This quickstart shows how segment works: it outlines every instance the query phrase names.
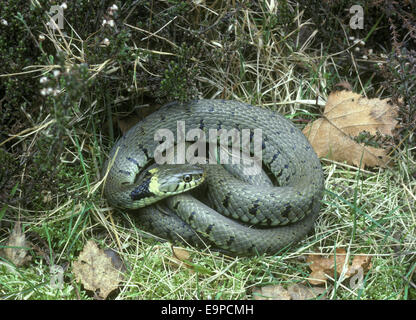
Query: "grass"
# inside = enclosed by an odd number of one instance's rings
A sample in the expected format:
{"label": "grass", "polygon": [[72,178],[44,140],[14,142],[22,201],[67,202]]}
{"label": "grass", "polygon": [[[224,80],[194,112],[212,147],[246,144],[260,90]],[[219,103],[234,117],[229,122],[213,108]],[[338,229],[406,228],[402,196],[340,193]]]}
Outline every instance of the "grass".
{"label": "grass", "polygon": [[[321,32],[304,11],[289,2],[288,12],[267,2],[258,7],[243,6],[237,11],[223,2],[208,8],[204,3],[192,4],[193,20],[185,14],[180,1],[170,3],[162,1],[165,10],[156,10],[145,25],[131,25],[126,16],[127,12],[135,12],[133,7],[119,5],[118,33],[108,27],[83,35],[83,27],[68,24],[67,33],[52,32],[45,26],[37,26],[37,32],[47,37],[40,51],[61,48],[62,52],[48,59],[49,63],[24,65],[37,85],[41,76],[48,76],[48,84],[60,90],[58,96],[37,97],[36,112],[22,111],[23,126],[16,132],[6,125],[0,144],[5,159],[13,159],[0,176],[3,192],[0,204],[0,247],[7,248],[7,238],[19,218],[33,247],[27,253],[33,257],[28,264],[18,267],[0,255],[0,297],[4,299],[94,299],[93,295],[75,281],[71,266],[88,240],[93,239],[103,248],[111,248],[119,253],[127,269],[123,283],[110,297],[118,299],[253,299],[252,288],[273,284],[288,285],[305,282],[310,273],[306,259],[308,255],[333,256],[336,249],[344,247],[349,257],[364,253],[372,257],[372,268],[364,275],[362,287],[354,287],[341,273],[329,278],[325,287],[327,299],[415,299],[414,277],[416,264],[415,214],[414,210],[416,183],[413,177],[416,168],[414,147],[405,139],[393,154],[394,162],[391,168],[361,170],[343,163],[322,159],[325,176],[325,191],[321,212],[313,235],[273,256],[233,258],[209,250],[189,247],[191,267],[174,262],[171,244],[154,239],[140,229],[132,216],[112,209],[101,196],[100,170],[119,131],[113,131],[112,118],[140,116],[152,111],[142,105],[156,105],[175,99],[186,99],[194,97],[235,99],[270,108],[285,115],[301,128],[308,121],[318,118],[326,99],[334,84],[347,79],[355,90],[371,97],[389,95],[366,70],[374,70],[377,62],[388,64],[383,55],[388,53],[379,48],[367,61],[355,52],[349,38],[351,31],[344,27],[344,37],[333,42],[342,43],[343,49],[333,53],[332,47],[318,41]],[[169,32],[177,21],[176,32],[182,32],[188,24],[200,39],[199,48],[191,42],[181,46]],[[64,269],[63,287],[56,289],[51,283],[55,280],[51,268],[55,264]],[[380,20],[360,36],[369,40],[377,34]],[[274,17],[287,14],[291,24],[279,25]],[[20,76],[5,72],[0,79],[12,79]],[[100,44],[106,36],[114,47]],[[131,46],[120,51],[119,43],[127,43]],[[62,73],[56,77],[52,72],[58,68]]]}

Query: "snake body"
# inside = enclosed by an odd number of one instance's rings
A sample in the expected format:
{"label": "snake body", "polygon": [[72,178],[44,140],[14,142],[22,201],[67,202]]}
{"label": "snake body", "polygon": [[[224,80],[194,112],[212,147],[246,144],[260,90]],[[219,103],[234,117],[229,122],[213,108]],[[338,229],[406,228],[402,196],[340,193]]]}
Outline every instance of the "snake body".
{"label": "snake body", "polygon": [[138,219],[145,228],[158,236],[172,240],[181,240],[192,244],[207,243],[238,255],[273,254],[292,243],[300,240],[311,230],[319,213],[324,186],[323,172],[319,160],[305,136],[289,121],[275,112],[236,101],[220,100],[198,100],[185,103],[172,103],[164,106],[138,123],[116,142],[103,169],[103,173],[106,177],[104,189],[104,193],[111,206],[127,209],[137,209],[138,206],[132,195],[137,188],[137,176],[147,167],[154,157],[154,150],[159,144],[154,138],[158,129],[168,129],[173,133],[176,141],[178,121],[184,121],[186,129],[197,128],[208,134],[209,129],[241,130],[246,129],[253,131],[260,128],[262,132],[261,150],[263,166],[271,173],[272,179],[278,186],[271,186],[264,182],[252,184],[243,182],[217,165],[207,165],[206,191],[207,199],[200,201],[190,192],[175,195],[164,200],[167,208],[160,210],[158,205],[152,205],[139,209]]}

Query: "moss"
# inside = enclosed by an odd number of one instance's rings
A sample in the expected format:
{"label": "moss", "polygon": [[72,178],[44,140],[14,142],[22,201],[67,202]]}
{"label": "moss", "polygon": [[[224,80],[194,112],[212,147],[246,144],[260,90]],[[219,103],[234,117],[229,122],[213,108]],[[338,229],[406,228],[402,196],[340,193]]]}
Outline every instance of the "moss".
{"label": "moss", "polygon": [[382,265],[387,262],[379,260],[379,266],[377,266],[377,261],[373,267],[375,271],[375,277],[371,280],[378,285],[367,286],[369,287],[363,290],[361,298],[363,299],[380,300],[389,300],[400,299],[403,292],[399,289],[404,287],[404,283],[403,274],[405,274],[408,264],[398,265]]}

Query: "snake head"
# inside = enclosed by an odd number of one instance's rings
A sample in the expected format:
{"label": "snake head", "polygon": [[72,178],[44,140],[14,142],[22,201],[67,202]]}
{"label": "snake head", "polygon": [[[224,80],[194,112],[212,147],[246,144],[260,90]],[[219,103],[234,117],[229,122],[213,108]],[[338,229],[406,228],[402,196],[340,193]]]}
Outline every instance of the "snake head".
{"label": "snake head", "polygon": [[200,166],[188,164],[176,165],[165,164],[153,167],[148,169],[140,175],[139,179],[136,180],[137,185],[130,194],[131,199],[136,203],[137,207],[144,207],[166,198],[166,197],[186,192],[198,186],[204,182],[205,178],[205,170]]}

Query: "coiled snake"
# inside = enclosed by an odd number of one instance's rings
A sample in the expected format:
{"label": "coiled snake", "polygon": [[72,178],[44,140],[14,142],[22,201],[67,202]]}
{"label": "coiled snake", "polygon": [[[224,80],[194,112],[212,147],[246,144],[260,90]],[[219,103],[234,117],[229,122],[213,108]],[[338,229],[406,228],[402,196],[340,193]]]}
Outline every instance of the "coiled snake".
{"label": "coiled snake", "polygon": [[[104,194],[112,206],[127,209],[135,209],[142,206],[138,200],[157,198],[155,191],[160,186],[158,178],[162,173],[163,166],[149,166],[154,156],[155,150],[160,143],[154,139],[159,129],[171,130],[176,141],[179,121],[184,121],[185,129],[197,128],[208,135],[209,129],[242,130],[249,129],[251,139],[255,129],[261,129],[261,152],[262,162],[276,186],[271,186],[261,178],[262,182],[254,182],[247,178],[248,183],[239,180],[219,165],[206,165],[206,182],[202,183],[201,188],[206,184],[201,201],[195,198],[198,188],[166,198],[162,201],[166,207],[161,210],[159,204],[152,204],[138,210],[138,218],[143,227],[158,236],[176,241],[180,240],[193,244],[210,244],[238,255],[273,254],[292,243],[300,240],[311,230],[320,210],[320,202],[323,195],[323,174],[320,162],[306,138],[292,123],[276,113],[269,110],[234,101],[220,100],[199,100],[186,103],[172,103],[164,106],[135,125],[115,144],[102,171],[105,176]],[[181,176],[185,182],[174,188],[168,187],[169,191],[176,189],[183,192],[197,186],[205,177],[202,171],[193,173],[201,181],[189,184],[187,180],[198,167],[190,166],[191,173]],[[179,167],[172,166],[174,173]],[[225,210],[221,214],[216,211]]]}

